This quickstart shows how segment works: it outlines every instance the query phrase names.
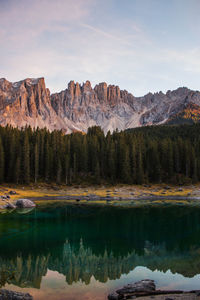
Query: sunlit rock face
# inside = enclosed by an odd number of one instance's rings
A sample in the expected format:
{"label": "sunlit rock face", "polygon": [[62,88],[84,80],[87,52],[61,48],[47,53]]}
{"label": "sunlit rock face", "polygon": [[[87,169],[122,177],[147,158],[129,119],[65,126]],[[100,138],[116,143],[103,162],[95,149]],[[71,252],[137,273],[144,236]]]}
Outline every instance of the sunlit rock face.
{"label": "sunlit rock face", "polygon": [[140,126],[162,124],[172,119],[177,119],[173,117],[185,110],[188,105],[192,103],[198,108],[200,105],[200,92],[190,90],[186,88],[179,88],[173,91],[169,91],[165,94],[161,92],[154,94],[150,93],[142,97],[136,97],[124,90],[120,90],[119,86],[109,85],[104,82],[100,83],[93,88],[88,80],[82,84],[70,81],[66,89],[58,93],[50,94],[50,90],[46,88],[44,78],[31,79],[29,78],[18,82],[12,83],[3,78],[0,81],[0,124],[4,126],[7,124],[17,127],[22,127],[28,125],[32,127],[47,128],[51,131],[55,129],[61,129],[66,133],[77,131],[87,132],[88,128],[95,125],[101,126],[105,133],[116,130],[123,130]]}
{"label": "sunlit rock face", "polygon": [[52,108],[50,98],[50,93],[48,89],[46,89],[45,84],[44,78],[40,78],[36,79],[27,79],[15,83],[11,83],[4,79],[0,79],[0,107],[1,111],[0,116],[0,124],[4,126],[7,124],[9,124],[15,127],[23,127],[29,125],[32,127],[38,127],[42,128],[46,127],[51,130],[55,129],[59,129],[66,126],[65,125]]}

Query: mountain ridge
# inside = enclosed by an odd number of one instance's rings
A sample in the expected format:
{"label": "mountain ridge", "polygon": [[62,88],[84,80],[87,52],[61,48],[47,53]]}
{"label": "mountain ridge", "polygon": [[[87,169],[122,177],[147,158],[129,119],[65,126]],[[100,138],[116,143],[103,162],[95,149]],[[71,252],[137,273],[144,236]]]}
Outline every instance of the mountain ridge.
{"label": "mountain ridge", "polygon": [[4,78],[0,78],[0,125],[5,126],[8,124],[14,127],[23,127],[27,125],[34,127],[44,128],[45,127],[51,131],[55,129],[63,130],[66,133],[77,131],[87,132],[88,128],[95,125],[100,126],[106,134],[110,130],[111,132],[117,129],[122,130],[141,126],[165,124],[176,115],[181,113],[190,103],[194,104],[197,111],[200,104],[200,92],[191,90],[185,87],[179,88],[165,92],[149,93],[141,97],[136,97],[127,91],[119,89],[119,86],[109,85],[105,82],[99,83],[93,89],[89,80],[82,84],[72,81],[68,82],[68,87],[60,92],[50,94],[49,90],[46,86],[44,77],[39,78],[28,78],[14,83],[10,82]]}

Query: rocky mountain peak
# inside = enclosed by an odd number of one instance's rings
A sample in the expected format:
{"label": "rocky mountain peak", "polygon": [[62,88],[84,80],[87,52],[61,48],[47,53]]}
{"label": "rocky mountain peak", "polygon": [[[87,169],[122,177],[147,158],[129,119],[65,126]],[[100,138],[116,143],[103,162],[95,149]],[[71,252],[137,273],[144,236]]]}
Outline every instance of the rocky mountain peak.
{"label": "rocky mountain peak", "polygon": [[13,83],[11,83],[4,78],[0,78],[0,87],[2,91],[5,91],[9,89],[10,87],[11,89],[12,84]]}
{"label": "rocky mountain peak", "polygon": [[109,85],[105,82],[100,82],[93,89],[89,80],[81,84],[70,81],[67,89],[59,93],[55,93],[51,95],[45,84],[45,80],[42,76],[41,78],[29,78],[16,82],[12,83],[4,78],[0,78],[0,124],[3,125],[9,124],[20,127],[27,125],[34,127],[46,127],[50,130],[57,129],[61,129],[68,133],[75,131],[87,131],[88,127],[96,125],[101,126],[105,132],[117,129],[122,130],[129,128],[146,125],[157,124],[162,124],[172,119],[173,116],[184,116],[184,120],[188,117],[192,116],[192,121],[199,121],[199,111],[197,108],[200,104],[200,93],[197,91],[192,91],[185,87],[179,88],[173,91],[169,91],[165,94],[160,92],[154,94],[150,93],[142,97],[135,97],[126,90],[120,90],[119,86],[113,85]]}
{"label": "rocky mountain peak", "polygon": [[89,80],[87,80],[84,84],[83,82],[82,90],[83,88],[83,92],[87,93],[85,92],[91,92],[92,90],[91,84]]}
{"label": "rocky mountain peak", "polygon": [[107,102],[107,83],[105,82],[101,82],[103,83],[98,83],[100,84],[96,85],[94,89],[100,102]]}

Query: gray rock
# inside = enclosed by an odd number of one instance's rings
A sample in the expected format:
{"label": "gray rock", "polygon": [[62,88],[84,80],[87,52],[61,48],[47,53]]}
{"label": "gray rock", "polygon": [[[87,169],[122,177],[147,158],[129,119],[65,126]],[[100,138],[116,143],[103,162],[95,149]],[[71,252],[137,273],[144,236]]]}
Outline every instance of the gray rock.
{"label": "gray rock", "polygon": [[28,293],[24,293],[12,291],[4,289],[1,289],[0,292],[0,300],[33,300],[33,297]]}
{"label": "gray rock", "polygon": [[169,190],[172,189],[168,186],[165,186],[164,188],[165,190]]}
{"label": "gray rock", "polygon": [[152,280],[146,279],[138,282],[132,283],[134,284],[129,284],[120,289],[119,288],[116,292],[119,294],[125,294],[137,292],[150,292],[155,291],[156,287],[154,281]]}
{"label": "gray rock", "polygon": [[110,294],[109,293],[108,298],[110,300],[116,300],[123,299],[123,296],[120,295],[115,292]]}
{"label": "gray rock", "polygon": [[9,194],[12,195],[16,195],[16,191],[11,190],[10,192],[9,190]]}
{"label": "gray rock", "polygon": [[16,202],[17,209],[18,208],[31,208],[36,206],[34,202],[28,199],[18,199]]}

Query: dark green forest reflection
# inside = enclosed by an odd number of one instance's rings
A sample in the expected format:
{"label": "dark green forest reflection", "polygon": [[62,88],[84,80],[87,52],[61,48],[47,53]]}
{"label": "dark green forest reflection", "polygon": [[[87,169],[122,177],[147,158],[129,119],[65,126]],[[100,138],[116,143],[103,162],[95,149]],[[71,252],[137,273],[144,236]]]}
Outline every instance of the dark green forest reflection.
{"label": "dark green forest reflection", "polygon": [[115,279],[139,266],[145,266],[152,270],[160,270],[165,272],[169,269],[174,273],[176,272],[188,277],[192,277],[200,272],[200,209],[196,207],[134,208],[124,208],[96,206],[63,205],[37,209],[25,214],[12,213],[0,216],[0,275],[9,271],[14,275],[8,281],[22,287],[40,287],[41,279],[46,273],[48,269],[58,272],[66,276],[66,280],[69,284],[81,280],[88,284],[92,276],[103,283],[110,279]]}

